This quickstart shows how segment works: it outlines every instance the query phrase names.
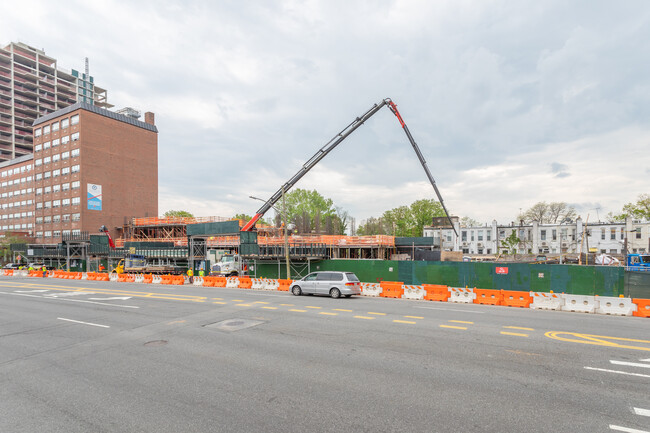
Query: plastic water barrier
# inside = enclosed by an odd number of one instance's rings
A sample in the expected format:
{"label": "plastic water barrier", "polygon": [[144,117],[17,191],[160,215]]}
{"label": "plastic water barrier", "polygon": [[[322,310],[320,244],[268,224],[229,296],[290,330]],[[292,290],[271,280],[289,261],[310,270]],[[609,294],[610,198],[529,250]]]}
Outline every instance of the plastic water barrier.
{"label": "plastic water barrier", "polygon": [[380,284],[378,283],[360,283],[362,291],[362,296],[378,297],[381,295],[382,289]]}
{"label": "plastic water barrier", "polygon": [[528,308],[534,309],[549,310],[553,310],[557,311],[561,310],[565,303],[565,299],[559,294],[542,292],[530,292],[533,301]]}
{"label": "plastic water barrier", "polygon": [[265,290],[265,286],[266,286],[264,279],[260,278],[251,278],[251,289],[256,290]]}
{"label": "plastic water barrier", "polygon": [[202,286],[204,281],[204,278],[200,276],[196,277],[194,277],[193,281],[193,285],[198,286]]}
{"label": "plastic water barrier", "polygon": [[161,284],[162,282],[162,277],[159,275],[153,275],[152,278],[152,283],[155,284]]}
{"label": "plastic water barrier", "polygon": [[595,313],[599,306],[599,302],[596,296],[592,296],[578,295],[562,294],[563,299],[564,297],[565,305],[562,307],[562,311],[578,312],[585,313]]}
{"label": "plastic water barrier", "polygon": [[459,288],[449,287],[448,289],[450,293],[450,297],[448,302],[459,303],[472,303],[476,297],[476,295],[471,288]]}
{"label": "plastic water barrier", "polygon": [[239,286],[239,279],[236,277],[229,277],[227,278],[226,279],[226,288],[238,288]]}
{"label": "plastic water barrier", "polygon": [[119,275],[116,273],[111,273],[109,277],[109,281],[115,282],[119,280],[118,279]]}
{"label": "plastic water barrier", "polygon": [[402,296],[403,299],[418,300],[423,300],[425,295],[425,291],[422,286],[410,285],[403,285],[402,288],[404,292]]}
{"label": "plastic water barrier", "polygon": [[144,283],[144,275],[140,274],[139,274],[135,276],[134,281],[136,283]]}
{"label": "plastic water barrier", "polygon": [[632,299],[628,298],[604,297],[598,297],[599,306],[596,310],[597,314],[626,316],[632,316],[635,311],[637,311],[637,305],[632,302]]}
{"label": "plastic water barrier", "polygon": [[273,279],[264,279],[264,290],[279,290],[280,284],[279,280]]}

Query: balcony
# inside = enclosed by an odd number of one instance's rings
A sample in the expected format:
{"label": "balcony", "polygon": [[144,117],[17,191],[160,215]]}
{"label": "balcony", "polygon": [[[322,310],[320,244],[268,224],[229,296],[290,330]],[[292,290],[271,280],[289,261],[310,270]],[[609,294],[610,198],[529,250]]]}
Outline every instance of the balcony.
{"label": "balcony", "polygon": [[36,107],[30,106],[16,102],[14,105],[15,109],[15,110],[19,110],[30,114],[37,115],[38,113]]}

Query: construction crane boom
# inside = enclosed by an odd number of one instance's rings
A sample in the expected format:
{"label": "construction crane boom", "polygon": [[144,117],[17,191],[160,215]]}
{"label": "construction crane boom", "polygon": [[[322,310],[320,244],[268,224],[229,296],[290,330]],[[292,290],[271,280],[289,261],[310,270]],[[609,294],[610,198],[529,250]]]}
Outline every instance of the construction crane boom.
{"label": "construction crane boom", "polygon": [[386,105],[395,114],[415,151],[436,194],[440,203],[444,210],[453,230],[457,234],[447,210],[443,202],[441,195],[429,170],[426,162],[419,148],[402,118],[395,103],[391,99],[387,98],[374,105],[366,112],[362,116],[358,117],[330,140],[304,164],[296,174],[278,189],[264,204],[256,213],[254,217],[242,228],[242,231],[248,231],[252,230],[256,222],[291,188],[308,172],[321,160],[353,132],[362,125],[382,108]]}

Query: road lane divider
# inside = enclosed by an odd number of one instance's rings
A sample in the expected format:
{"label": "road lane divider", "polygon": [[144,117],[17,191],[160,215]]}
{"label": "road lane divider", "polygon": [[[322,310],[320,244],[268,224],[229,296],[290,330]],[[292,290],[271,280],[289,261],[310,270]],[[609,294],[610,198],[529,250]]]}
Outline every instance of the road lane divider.
{"label": "road lane divider", "polygon": [[504,331],[500,331],[500,334],[504,335],[513,336],[525,337],[529,337],[529,335],[527,334],[521,333],[517,333]]}
{"label": "road lane divider", "polygon": [[392,321],[395,323],[408,324],[415,324],[418,322],[411,321],[399,320],[397,319]]}
{"label": "road lane divider", "polygon": [[466,330],[469,328],[465,327],[449,325],[442,325],[442,324],[438,326],[442,328],[455,329],[462,330]]}
{"label": "road lane divider", "polygon": [[534,328],[523,327],[513,326],[504,326],[502,327],[508,329],[525,330],[530,331],[534,331]]}
{"label": "road lane divider", "polygon": [[353,316],[353,317],[358,319],[373,320],[375,319],[375,317],[371,317],[365,316],[355,315],[357,316]]}

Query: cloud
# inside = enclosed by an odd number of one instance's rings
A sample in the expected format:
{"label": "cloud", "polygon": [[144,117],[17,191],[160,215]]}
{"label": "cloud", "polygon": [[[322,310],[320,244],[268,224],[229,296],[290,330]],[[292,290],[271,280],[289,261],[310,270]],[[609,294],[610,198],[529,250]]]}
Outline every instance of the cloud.
{"label": "cloud", "polygon": [[[484,221],[509,221],[521,209],[543,200],[602,204],[603,211],[617,211],[641,192],[650,192],[647,119],[650,115],[650,76],[644,72],[650,52],[650,5],[646,2],[506,2],[430,2],[381,0],[366,2],[277,0],[259,3],[152,1],[69,2],[64,9],[52,2],[26,0],[3,12],[0,41],[21,41],[43,48],[65,68],[83,69],[83,57],[88,56],[95,83],[107,89],[110,103],[155,112],[159,135],[160,210],[185,209],[200,215],[228,216],[258,209],[248,196],[269,197],[339,131],[385,97],[394,98],[452,213]],[[420,198],[436,197],[396,117],[384,108],[352,134],[295,186],[315,189],[349,211],[358,221]]]}

